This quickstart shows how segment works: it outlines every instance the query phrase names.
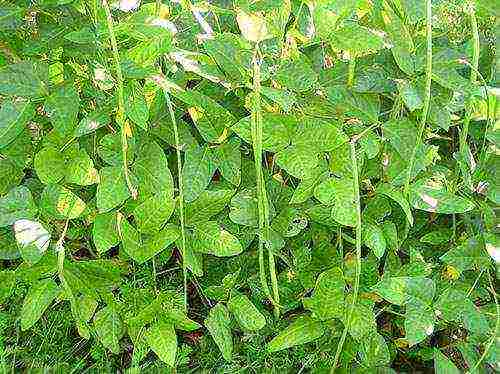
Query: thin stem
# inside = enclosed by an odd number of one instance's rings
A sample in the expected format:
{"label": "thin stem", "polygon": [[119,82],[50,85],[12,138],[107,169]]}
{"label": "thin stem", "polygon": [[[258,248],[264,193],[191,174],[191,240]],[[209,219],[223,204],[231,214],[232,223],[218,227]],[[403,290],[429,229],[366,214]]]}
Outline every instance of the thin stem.
{"label": "thin stem", "polygon": [[351,56],[348,65],[348,73],[347,86],[348,88],[352,88],[354,82],[355,74],[355,70],[356,60],[355,56]]}
{"label": "thin stem", "polygon": [[164,94],[171,120],[173,125],[174,137],[176,151],[179,192],[179,217],[181,228],[181,243],[182,247],[181,250],[182,260],[183,282],[183,296],[184,308],[187,312],[187,274],[186,251],[185,219],[184,206],[184,191],[182,171],[180,144],[178,128],[176,119],[169,93],[165,88]]}
{"label": "thin stem", "polygon": [[423,108],[416,141],[409,164],[409,167],[407,173],[404,190],[405,194],[408,195],[409,191],[409,186],[412,176],[416,155],[421,143],[429,109],[431,93],[432,69],[432,4],[431,0],[425,0],[426,10],[426,68],[425,95]]}
{"label": "thin stem", "polygon": [[369,132],[380,126],[381,124],[380,122],[376,122],[368,127],[358,134],[354,135],[351,139],[351,142],[355,142],[355,143]]}
{"label": "thin stem", "polygon": [[79,328],[79,332],[82,323],[79,310],[76,304],[76,300],[72,291],[64,276],[64,267],[65,255],[64,240],[67,233],[68,228],[69,224],[69,218],[65,222],[64,228],[58,240],[55,245],[55,250],[57,254],[57,267],[58,277],[61,284],[68,297],[70,302],[71,310],[76,320],[77,325]]}
{"label": "thin stem", "polygon": [[480,273],[475,280],[473,284],[467,293],[467,297],[471,297],[470,296],[476,287],[485,270],[486,269],[482,269]]}
{"label": "thin stem", "polygon": [[491,290],[495,302],[496,310],[496,317],[495,330],[491,338],[486,345],[482,354],[476,363],[467,373],[472,373],[476,371],[476,370],[481,364],[486,357],[495,341],[497,340],[500,324],[500,308],[497,297],[495,289],[489,273],[488,271],[488,277]]}
{"label": "thin stem", "polygon": [[353,169],[353,180],[354,196],[356,208],[356,226],[355,230],[356,236],[355,246],[356,252],[356,270],[354,283],[352,300],[347,314],[344,329],[337,348],[331,373],[335,372],[341,352],[347,336],[347,332],[358,297],[361,272],[361,236],[362,232],[361,209],[359,182],[359,174],[355,147],[357,142],[350,141],[350,145],[351,161]]}
{"label": "thin stem", "polygon": [[125,178],[128,189],[133,199],[137,199],[137,191],[131,181],[128,168],[127,154],[128,148],[128,143],[127,138],[131,136],[131,129],[129,124],[125,118],[124,91],[124,81],[120,63],[119,50],[113,28],[113,19],[107,0],[102,0],[103,6],[105,10],[108,30],[112,49],[117,81],[117,88],[118,108],[116,118],[117,123],[120,125],[121,133],[123,168]]}
{"label": "thin stem", "polygon": [[[338,227],[337,236],[337,247],[340,253],[340,256],[342,260],[344,259],[343,236],[342,238],[342,226],[340,226]],[[343,271],[344,269],[344,261],[342,261],[341,265],[342,269]]]}
{"label": "thin stem", "polygon": [[[473,41],[473,54],[471,70],[470,75],[470,81],[473,85],[476,81],[479,62],[480,47],[479,36],[477,21],[474,8],[470,6],[469,14],[472,31]],[[460,132],[459,143],[459,150],[462,157],[466,157],[467,149],[467,141],[470,121],[472,116],[472,105],[468,105],[466,109],[462,131]],[[471,185],[470,177],[467,177],[467,185]]]}
{"label": "thin stem", "polygon": [[58,274],[60,279],[63,284],[65,283],[64,280],[63,272],[64,268],[65,252],[64,245],[64,239],[66,235],[69,223],[69,220],[66,220],[65,223],[64,229],[55,245],[55,248],[58,255]]}
{"label": "thin stem", "polygon": [[[258,47],[256,44],[253,62],[253,102],[251,114],[252,135],[254,155],[254,164],[256,172],[257,195],[258,205],[258,226],[259,230],[258,241],[258,247],[259,269],[260,281],[264,292],[268,298],[273,303],[276,312],[277,305],[271,294],[267,281],[266,272],[264,261],[264,240],[268,238],[269,217],[266,193],[262,170],[262,139],[263,135],[260,101],[260,66],[258,54]],[[271,260],[272,254],[269,250],[269,265],[274,265],[274,259]]]}
{"label": "thin stem", "polygon": [[152,259],[152,264],[153,282],[153,287],[155,291],[155,293],[158,293],[157,282],[157,277],[156,264],[154,256]]}

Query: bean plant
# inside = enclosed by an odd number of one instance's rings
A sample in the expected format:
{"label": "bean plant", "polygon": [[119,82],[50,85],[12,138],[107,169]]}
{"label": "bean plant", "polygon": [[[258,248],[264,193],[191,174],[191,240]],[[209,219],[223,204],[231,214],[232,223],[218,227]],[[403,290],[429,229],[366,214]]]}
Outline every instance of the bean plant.
{"label": "bean plant", "polygon": [[212,0],[0,0],[0,372],[11,373],[40,369],[49,372],[309,373],[492,373],[499,370],[499,311],[497,288],[500,241],[498,233],[500,112],[498,38],[500,31],[498,0]]}

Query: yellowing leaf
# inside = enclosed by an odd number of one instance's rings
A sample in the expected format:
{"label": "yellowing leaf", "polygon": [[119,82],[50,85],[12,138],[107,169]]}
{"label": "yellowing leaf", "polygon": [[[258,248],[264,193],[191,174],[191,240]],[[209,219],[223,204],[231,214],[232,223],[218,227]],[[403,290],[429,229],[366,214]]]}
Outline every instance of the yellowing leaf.
{"label": "yellowing leaf", "polygon": [[267,29],[266,22],[264,16],[258,13],[247,13],[242,10],[238,10],[236,18],[237,22],[242,34],[247,40],[258,43],[259,42],[268,39],[272,37],[269,33]]}

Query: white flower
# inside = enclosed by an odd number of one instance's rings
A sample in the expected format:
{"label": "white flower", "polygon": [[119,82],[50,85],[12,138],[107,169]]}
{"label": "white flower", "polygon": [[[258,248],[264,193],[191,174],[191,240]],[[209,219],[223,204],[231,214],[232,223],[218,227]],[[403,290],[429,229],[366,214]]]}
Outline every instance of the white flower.
{"label": "white flower", "polygon": [[119,3],[119,9],[125,12],[129,12],[134,10],[138,8],[140,4],[140,0],[120,0]]}

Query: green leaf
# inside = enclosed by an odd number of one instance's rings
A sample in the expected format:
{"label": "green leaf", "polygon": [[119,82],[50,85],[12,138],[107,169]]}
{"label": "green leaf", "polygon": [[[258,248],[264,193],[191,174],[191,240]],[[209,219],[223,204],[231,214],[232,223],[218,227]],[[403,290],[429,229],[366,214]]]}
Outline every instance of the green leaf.
{"label": "green leaf", "polygon": [[417,126],[407,118],[402,118],[395,120],[389,120],[388,122],[384,123],[382,128],[384,136],[403,159],[408,160],[412,157],[416,142],[417,134]]}
{"label": "green leaf", "polygon": [[289,348],[295,346],[305,344],[313,341],[321,337],[325,333],[326,329],[322,322],[315,320],[307,315],[303,315],[296,318],[291,324],[275,337],[267,344],[267,350],[271,353]]}
{"label": "green leaf", "polygon": [[108,213],[97,214],[94,220],[92,233],[93,241],[98,253],[105,253],[110,249],[118,244],[120,240],[118,233],[117,226],[117,215],[113,212]]}
{"label": "green leaf", "polygon": [[182,91],[174,90],[172,93],[176,98],[184,102],[189,108],[189,112],[194,123],[203,138],[208,142],[220,143],[225,129],[232,126],[236,122],[236,118],[226,109],[212,99],[194,90]]}
{"label": "green leaf", "polygon": [[308,149],[314,152],[326,152],[331,151],[348,142],[349,138],[343,133],[340,127],[341,125],[333,120],[327,121],[310,117],[305,117],[300,119],[297,129],[292,139],[292,144],[297,147]]}
{"label": "green leaf", "polygon": [[319,158],[317,153],[309,147],[293,145],[278,153],[276,159],[276,164],[294,177],[301,179],[307,178],[311,176],[311,171],[319,164]]}
{"label": "green leaf", "polygon": [[375,292],[391,303],[398,305],[406,305],[406,317],[404,322],[406,334],[406,339],[411,346],[419,343],[427,337],[433,334],[435,319],[434,311],[431,305],[436,289],[434,282],[430,279],[422,277],[388,277],[381,280],[374,288]]}
{"label": "green leaf", "polygon": [[229,33],[216,33],[212,39],[207,40],[202,44],[205,50],[217,63],[225,73],[227,77],[231,80],[242,82],[245,81],[247,76],[250,76],[250,68],[252,60],[252,52],[250,46],[240,36]]}
{"label": "green leaf", "polygon": [[34,105],[28,101],[20,100],[4,100],[0,109],[0,149],[7,147],[11,143],[22,133],[28,123],[34,115]]}
{"label": "green leaf", "polygon": [[157,232],[168,220],[174,211],[175,205],[174,199],[161,194],[159,195],[155,195],[148,198],[134,209],[133,214],[138,228],[142,233],[153,234]]}
{"label": "green leaf", "polygon": [[98,305],[97,301],[93,298],[86,295],[82,295],[76,299],[76,305],[78,313],[78,317],[85,322],[89,322],[93,316],[96,310]]}
{"label": "green leaf", "polygon": [[102,213],[107,212],[117,207],[127,200],[131,196],[127,186],[123,172],[121,167],[115,166],[117,167],[104,167],[99,170],[99,182],[96,195],[97,205],[98,210]]}
{"label": "green leaf", "polygon": [[403,305],[417,301],[422,304],[430,304],[434,295],[435,289],[434,282],[430,279],[422,277],[388,277],[382,279],[374,288],[375,292],[388,301],[393,304],[399,305]]}
{"label": "green leaf", "polygon": [[241,162],[240,141],[232,137],[227,143],[224,143],[214,149],[213,156],[221,175],[231,183],[237,187],[241,181]]}
{"label": "green leaf", "polygon": [[293,92],[286,90],[282,90],[269,87],[261,87],[261,92],[263,96],[277,104],[282,108],[285,113],[287,113],[291,111],[293,107],[297,100],[296,96]]}
{"label": "green leaf", "polygon": [[156,142],[148,141],[143,144],[137,153],[137,159],[133,166],[133,172],[138,181],[138,200],[139,204],[134,210],[134,216],[137,222],[137,227],[141,232],[153,234],[158,231],[161,227],[170,217],[174,209],[174,188],[172,175],[168,167],[168,162],[163,150]]}
{"label": "green leaf", "polygon": [[187,150],[185,153],[185,159],[182,171],[184,190],[184,198],[186,202],[192,202],[203,192],[210,182],[217,166],[214,164],[211,152],[209,148],[205,147],[206,148],[199,148],[195,150]]}
{"label": "green leaf", "polygon": [[86,117],[82,118],[76,127],[73,134],[75,137],[79,137],[84,136],[90,134],[103,127],[109,124],[111,120],[109,114],[105,111],[101,110],[97,110],[88,114]]}
{"label": "green leaf", "polygon": [[349,178],[344,178],[340,179],[336,178],[330,178],[318,185],[315,190],[315,197],[319,199],[325,205],[333,205],[332,214],[333,219],[340,224],[353,227],[356,225],[356,214],[354,188],[354,181]]}
{"label": "green leaf", "polygon": [[424,235],[420,238],[420,242],[427,243],[432,245],[436,245],[443,244],[449,242],[452,238],[452,230],[442,228],[444,229],[440,229],[432,231],[431,231]]}
{"label": "green leaf", "polygon": [[126,253],[134,260],[141,264],[151,259],[168,247],[179,237],[180,233],[179,229],[176,226],[168,225],[160,231],[152,235],[147,236],[143,236],[125,219],[121,219],[119,232],[123,247]]}
{"label": "green leaf", "polygon": [[[123,156],[121,138],[120,134],[108,134],[102,137],[97,148],[97,153],[107,164],[115,166],[123,166]],[[129,162],[134,159],[134,154],[136,150],[136,145],[134,137],[128,139],[127,159]]]}
{"label": "green leaf", "polygon": [[143,90],[141,85],[134,81],[130,81],[125,87],[124,93],[125,99],[125,114],[130,120],[143,129],[147,131],[148,129],[149,110],[144,94]]}
{"label": "green leaf", "polygon": [[233,196],[235,192],[234,190],[207,190],[202,192],[198,198],[192,202],[185,205],[185,217],[186,225],[193,225],[200,222],[207,221],[213,216],[217,214],[223,210],[229,202]]}
{"label": "green leaf", "polygon": [[349,314],[347,307],[343,320],[348,329],[349,334],[357,341],[361,341],[371,335],[376,334],[377,329],[377,325],[374,312],[373,311],[373,302],[363,300],[359,300],[351,310],[350,319],[346,319]]}
{"label": "green leaf", "polygon": [[43,279],[34,284],[30,289],[24,300],[21,312],[21,330],[26,331],[35,325],[35,324],[41,317],[45,311],[52,303],[52,302],[60,292],[60,290],[56,283],[51,279]]}
{"label": "green leaf", "polygon": [[362,340],[360,346],[359,351],[362,366],[369,368],[379,367],[387,365],[390,361],[390,354],[389,349],[386,342],[382,335],[376,333],[370,335]]}
{"label": "green leaf", "polygon": [[48,71],[48,65],[42,62],[22,61],[17,63],[6,66],[0,69],[0,94],[10,96],[20,96],[35,99],[48,95],[48,84],[47,80],[49,76]]}
{"label": "green leaf", "polygon": [[486,318],[469,298],[465,292],[451,288],[447,288],[440,295],[434,306],[436,315],[448,322],[453,322],[462,323],[469,331],[480,334],[487,334],[489,329],[488,322]]}
{"label": "green leaf", "polygon": [[305,56],[301,55],[300,57],[292,61],[288,60],[284,61],[280,66],[276,74],[275,78],[280,85],[293,91],[300,92],[309,90],[315,87],[318,80],[318,76],[311,67]]}
{"label": "green leaf", "polygon": [[265,326],[266,322],[264,315],[260,312],[248,298],[247,296],[242,294],[233,292],[227,304],[229,310],[233,315],[241,328],[248,331],[257,331],[261,329]]}
{"label": "green leaf", "polygon": [[434,365],[435,373],[438,374],[459,374],[460,372],[453,362],[444,355],[439,349],[435,349],[434,360]]}
{"label": "green leaf", "polygon": [[183,310],[176,309],[176,307],[172,307],[170,310],[166,311],[166,319],[174,324],[174,327],[177,329],[187,331],[194,331],[200,329],[201,325],[194,321],[188,318]]}
{"label": "green leaf", "polygon": [[[415,73],[415,48],[409,28],[404,23],[392,9],[388,2],[383,2],[384,8],[382,12],[382,16],[387,34],[392,45],[391,51],[396,62],[400,69],[405,73],[411,76]],[[419,3],[416,8],[419,10],[422,8]],[[405,1],[402,3],[410,3],[412,2]]]}
{"label": "green leaf", "polygon": [[11,4],[4,4],[0,10],[1,19],[0,20],[0,26],[3,30],[8,31],[6,30],[12,31],[14,30],[23,24],[24,9],[15,5]]}
{"label": "green leaf", "polygon": [[303,300],[304,307],[313,312],[313,316],[321,320],[328,320],[332,318],[340,318],[344,312],[344,291],[345,287],[344,276],[341,269],[336,267],[320,274],[316,282],[315,288],[312,296]]}
{"label": "green leaf", "polygon": [[426,211],[445,214],[464,213],[474,209],[474,205],[473,202],[465,198],[457,196],[447,191],[443,183],[434,181],[430,179],[420,179],[411,186],[410,195],[410,203],[414,208]]}
{"label": "green leaf", "polygon": [[433,308],[428,305],[423,305],[419,303],[410,303],[407,305],[404,325],[405,327],[405,337],[410,346],[412,346],[421,342],[434,333],[435,316]]}
{"label": "green leaf", "polygon": [[[164,9],[164,4],[159,9],[159,14],[157,14],[154,7],[142,6],[137,12],[133,12],[131,16],[123,22],[120,22],[120,31],[126,35],[139,40],[144,40],[148,41],[158,39],[165,42],[166,53],[168,51],[171,43],[172,36],[175,32],[175,25],[169,23],[169,21],[165,22],[160,22],[167,20],[158,16],[169,11]],[[140,5],[137,2],[137,7]]]}
{"label": "green leaf", "polygon": [[0,284],[2,285],[0,288],[0,304],[4,304],[11,295],[14,288],[16,279],[15,272],[10,270],[4,270],[0,271]]}
{"label": "green leaf", "polygon": [[233,343],[230,325],[230,318],[229,313],[225,306],[220,303],[210,309],[208,316],[205,320],[204,323],[210,334],[220,350],[224,359],[228,361],[232,361]]}
{"label": "green leaf", "polygon": [[117,354],[120,352],[120,346],[119,341],[124,335],[124,327],[116,306],[112,305],[108,305],[96,313],[94,317],[93,324],[100,342],[103,344],[105,348],[109,349],[112,353]]}
{"label": "green leaf", "polygon": [[40,198],[40,208],[49,215],[57,219],[74,219],[80,217],[86,207],[85,202],[81,199],[78,196],[68,189],[59,185],[53,184],[49,184],[44,189]]}
{"label": "green leaf", "polygon": [[329,39],[333,47],[339,50],[348,51],[353,56],[362,56],[376,52],[384,48],[384,40],[380,32],[376,32],[376,31],[360,25],[356,22],[345,22],[343,26],[340,29],[336,30],[329,35]]}
{"label": "green leaf", "polygon": [[23,186],[12,188],[4,197],[0,198],[0,227],[12,225],[16,221],[22,219],[30,219],[34,218],[37,212],[37,208],[33,200],[30,190]]}
{"label": "green leaf", "polygon": [[[173,124],[169,118],[161,118],[151,124],[150,132],[167,143],[174,148],[177,148],[177,144],[175,140]],[[198,141],[195,139],[190,131],[191,125],[181,119],[177,119],[176,122],[177,122],[179,141],[179,149],[183,151],[195,149],[198,147]]]}
{"label": "green leaf", "polygon": [[[262,143],[263,149],[275,152],[282,150],[290,144],[294,135],[298,124],[298,120],[295,116],[273,113],[264,112],[262,115],[262,120],[263,134]],[[251,120],[249,116],[242,119],[234,125],[232,126],[232,130],[247,143],[252,144]]]}
{"label": "green leaf", "polygon": [[193,233],[193,240],[195,244],[194,250],[201,253],[211,254],[220,257],[232,256],[240,254],[243,250],[242,246],[238,239],[230,233],[222,228],[220,226],[217,222],[210,221],[206,222],[202,222],[198,223],[192,227]]}
{"label": "green leaf", "polygon": [[363,226],[363,234],[362,232],[363,243],[372,250],[375,255],[378,259],[381,259],[385,252],[387,246],[383,231],[381,227],[377,225],[369,223],[364,223]]}
{"label": "green leaf", "polygon": [[[9,159],[0,159],[0,174],[2,177],[0,180],[0,195],[4,195],[13,188],[20,184],[25,175],[23,170],[23,166],[19,166],[14,162]],[[16,142],[12,143],[15,145]]]}
{"label": "green leaf", "polygon": [[79,110],[80,100],[78,93],[72,83],[69,83],[58,87],[54,90],[46,100],[44,107],[56,131],[65,137],[73,134],[76,123]]}
{"label": "green leaf", "polygon": [[241,225],[253,227],[258,227],[258,202],[255,189],[247,189],[241,191],[234,196],[231,201],[229,216],[232,222]]}
{"label": "green leaf", "polygon": [[[327,178],[329,174],[324,167],[320,164],[317,168],[313,169],[308,177],[309,178],[302,179],[299,184],[295,189],[292,197],[290,200],[290,204],[299,204],[304,202],[313,196],[315,188],[320,182],[322,180]],[[325,196],[326,200],[329,198]]]}
{"label": "green leaf", "polygon": [[45,184],[58,183],[62,179],[63,179],[67,171],[66,166],[65,160],[63,155],[60,151],[53,147],[49,146],[41,149],[36,155],[34,160],[34,164],[35,170],[39,179]]}
{"label": "green leaf", "polygon": [[138,200],[154,195],[164,195],[172,199],[174,195],[174,189],[173,180],[164,151],[155,141],[146,141],[137,151],[137,158],[133,166],[133,172],[138,181]]}
{"label": "green leaf", "polygon": [[170,367],[174,367],[177,350],[177,337],[173,325],[170,323],[162,321],[157,321],[151,325],[151,326],[145,333],[145,339],[150,348],[155,352],[160,359]]}
{"label": "green leaf", "polygon": [[66,171],[65,178],[65,182],[83,186],[88,186],[93,184],[98,183],[99,179],[98,171],[94,167],[94,163],[85,150],[79,150],[78,153],[74,154],[70,160],[65,167]]}
{"label": "green leaf", "polygon": [[486,252],[483,240],[473,237],[470,238],[462,244],[454,247],[440,257],[440,260],[451,266],[460,273],[469,270],[478,270],[487,267],[491,262],[487,252]]}
{"label": "green leaf", "polygon": [[405,198],[402,192],[388,184],[382,184],[377,187],[377,192],[386,196],[397,202],[404,212],[410,225],[413,226],[414,221],[410,206],[408,202]]}
{"label": "green leaf", "polygon": [[10,228],[0,228],[0,259],[4,260],[8,260],[17,259],[21,257],[16,240],[14,234]]}
{"label": "green leaf", "polygon": [[422,109],[424,104],[419,92],[416,86],[412,82],[405,80],[401,80],[397,82],[399,93],[409,111],[414,111],[418,109]]}
{"label": "green leaf", "polygon": [[301,231],[307,227],[308,223],[308,218],[303,212],[298,209],[290,207],[286,207],[276,216],[271,225],[274,231],[278,233],[282,236],[286,238],[291,237],[298,235]]}
{"label": "green leaf", "polygon": [[378,94],[364,93],[359,93],[349,90],[344,86],[334,86],[328,87],[326,92],[327,94],[328,101],[334,105],[336,111],[344,114],[347,116],[356,118],[362,121],[366,124],[374,123],[378,121],[380,106],[380,100]]}

